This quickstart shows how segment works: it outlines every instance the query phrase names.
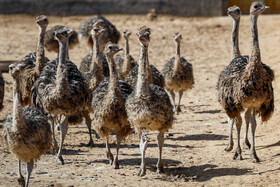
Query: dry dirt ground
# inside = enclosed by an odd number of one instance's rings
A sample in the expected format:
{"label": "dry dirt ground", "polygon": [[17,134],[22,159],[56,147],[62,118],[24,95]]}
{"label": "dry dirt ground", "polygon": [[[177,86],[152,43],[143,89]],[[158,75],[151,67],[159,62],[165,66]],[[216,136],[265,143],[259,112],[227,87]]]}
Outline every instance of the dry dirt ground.
{"label": "dry dirt ground", "polygon": [[[251,162],[249,150],[243,149],[243,161],[233,161],[234,150],[230,152],[225,152],[228,138],[228,126],[226,122],[227,117],[217,102],[217,94],[215,87],[219,73],[230,61],[230,44],[232,21],[229,17],[195,18],[186,18],[166,16],[161,16],[155,21],[148,21],[145,16],[137,15],[104,15],[121,30],[129,29],[133,32],[130,43],[132,55],[137,59],[139,55],[139,44],[135,35],[138,27],[145,25],[151,27],[152,31],[149,52],[149,61],[161,70],[165,62],[175,54],[174,43],[171,36],[175,32],[181,32],[183,36],[181,53],[187,60],[193,64],[195,81],[195,85],[193,89],[184,94],[182,101],[183,112],[175,117],[175,121],[169,136],[166,137],[163,153],[163,158],[165,169],[165,174],[156,174],[157,151],[156,136],[155,132],[149,135],[149,143],[146,155],[147,161],[147,175],[143,177],[137,176],[140,164],[139,136],[135,134],[130,135],[120,148],[120,169],[113,170],[105,156],[105,146],[101,139],[95,140],[95,148],[89,148],[85,146],[89,139],[85,123],[75,126],[71,126],[66,137],[63,153],[66,165],[56,165],[54,155],[48,154],[42,157],[36,164],[30,182],[30,186],[148,186],[279,186],[280,152],[279,128],[279,97],[280,47],[279,15],[262,15],[259,19],[259,32],[262,61],[274,69],[276,76],[274,83],[276,108],[273,117],[266,123],[261,123],[259,119],[256,134],[256,149],[261,162],[257,164]],[[0,60],[19,60],[28,53],[34,50],[36,46],[37,28],[34,17],[23,15],[0,15]],[[7,152],[1,142],[0,147],[0,186],[17,186],[16,174],[17,170],[17,164],[13,155]],[[250,25],[248,16],[242,16],[240,30],[240,46],[242,54],[250,54]],[[2,133],[4,117],[12,111],[12,87],[10,74],[4,73],[6,84],[5,103],[5,109],[0,115],[0,133]],[[50,27],[60,23],[78,29],[79,24],[90,16],[74,17],[49,17]],[[70,58],[78,65],[90,50],[81,42],[77,47],[70,51]],[[111,135],[111,144],[113,155],[115,152],[115,136]],[[46,56],[53,60],[55,54],[47,52]],[[119,45],[123,45],[123,39]],[[236,130],[233,135],[236,137]],[[243,124],[242,135],[244,130]]]}

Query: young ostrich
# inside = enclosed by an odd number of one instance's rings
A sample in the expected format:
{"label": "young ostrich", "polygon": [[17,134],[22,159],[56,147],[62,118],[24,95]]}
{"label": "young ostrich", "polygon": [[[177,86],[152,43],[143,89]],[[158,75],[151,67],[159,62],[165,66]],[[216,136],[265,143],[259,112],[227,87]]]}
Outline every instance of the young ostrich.
{"label": "young ostrich", "polygon": [[[165,81],[164,83],[164,78],[161,73],[157,70],[157,68],[152,65],[149,65],[149,61],[147,57],[147,64],[148,70],[147,68],[148,79],[150,83],[161,87],[164,87]],[[138,77],[138,75],[139,65],[136,65],[127,75],[125,78],[125,79],[131,86],[135,88],[137,83]],[[140,30],[144,30],[149,33],[151,33],[151,29],[146,27],[147,26],[144,26],[140,28]]]}
{"label": "young ostrich", "polygon": [[125,79],[126,75],[137,65],[137,63],[134,59],[129,53],[129,42],[128,40],[131,34],[131,31],[126,30],[123,32],[123,36],[125,40],[125,52],[123,53],[119,53],[116,55],[114,57],[115,62],[117,67],[118,75],[121,79]]}
{"label": "young ostrich", "polygon": [[47,26],[48,26],[48,19],[46,16],[42,15],[36,18],[36,23],[38,24],[39,28],[38,42],[36,52],[30,53],[23,58],[18,64],[22,64],[22,73],[20,74],[21,78],[19,79],[20,83],[20,88],[21,92],[20,97],[20,101],[23,106],[30,106],[31,104],[31,89],[36,80],[40,75],[45,65],[45,64],[50,60],[45,57],[44,48],[44,38]]}
{"label": "young ostrich", "polygon": [[[45,48],[49,51],[52,51],[57,53],[57,57],[58,57],[59,51],[59,45],[55,38],[55,32],[60,32],[58,31],[64,30],[73,29],[62,25],[56,25],[47,31],[44,40],[44,44]],[[71,49],[75,47],[77,45],[79,41],[78,39],[78,35],[76,31],[74,30],[72,35],[70,36],[69,41],[69,49]],[[69,59],[69,55],[67,52],[67,59]]]}
{"label": "young ostrich", "polygon": [[[99,29],[100,31],[101,27],[104,31],[102,31],[102,33],[97,34],[92,34],[92,31],[91,34],[91,38],[93,38],[92,46],[91,51],[85,58],[83,58],[79,68],[81,72],[86,73],[84,72],[89,72],[91,71],[93,67],[91,66],[93,65],[92,60],[97,60],[95,59],[98,55],[98,60],[99,58],[101,65],[102,63],[103,75],[106,77],[110,76],[109,75],[109,69],[105,54],[101,51],[100,50],[100,39],[106,31],[102,25],[101,23],[104,21],[98,19],[96,20],[94,20],[93,23],[92,29]],[[98,41],[98,45],[97,43]]]}
{"label": "young ostrich", "polygon": [[[97,26],[94,26],[91,33],[95,41],[94,42],[93,52],[90,59],[92,65],[91,65],[90,69],[86,69],[87,71],[81,71],[84,75],[86,79],[90,91],[89,94],[89,99],[91,102],[92,98],[92,93],[99,84],[103,79],[104,77],[103,66],[104,62],[101,56],[99,49],[99,43],[98,39],[106,30],[101,27]],[[83,114],[84,117],[89,131],[90,139],[88,146],[93,146],[94,144],[92,137],[91,128],[91,123],[90,114],[92,111],[90,102],[88,102],[85,110]],[[107,60],[105,61],[107,65]],[[85,70],[85,69],[84,67],[83,70]]]}
{"label": "young ostrich", "polygon": [[[119,169],[118,155],[121,142],[132,130],[129,123],[127,119],[127,115],[125,109],[125,101],[127,97],[131,94],[133,90],[129,84],[118,78],[117,72],[114,61],[113,57],[118,51],[122,50],[115,44],[108,43],[105,48],[105,52],[109,65],[110,73],[110,77],[103,80],[96,88],[93,92],[92,95],[93,122],[95,129],[101,137],[106,139],[106,154],[108,159],[115,169]],[[114,159],[108,145],[109,141],[109,136],[113,130],[116,132],[117,141],[117,145],[115,158]]]}
{"label": "young ostrich", "polygon": [[[29,179],[33,168],[34,162],[38,160],[41,155],[45,154],[47,150],[51,147],[51,132],[50,125],[46,116],[42,114],[39,110],[33,107],[22,108],[20,101],[20,77],[21,69],[24,65],[20,64],[16,65],[12,64],[9,66],[11,74],[13,78],[13,111],[12,122],[4,124],[3,138],[6,145],[9,150],[17,157],[18,161],[18,182],[23,186],[28,186]],[[21,161],[26,162],[26,181],[24,181],[24,178],[21,173]]]}
{"label": "young ostrich", "polygon": [[108,20],[102,16],[98,16],[100,15],[89,18],[88,20],[87,20],[81,23],[79,27],[79,38],[82,42],[83,39],[89,47],[92,48],[93,44],[93,39],[90,32],[95,21],[97,20],[106,31],[99,39],[99,43],[100,51],[104,52],[103,51],[105,47],[106,43],[110,42],[114,43],[118,43],[118,42],[120,38],[120,34],[119,32],[113,24]]}
{"label": "young ostrich", "polygon": [[[165,88],[169,91],[172,98],[174,108],[174,112],[177,114],[181,111],[180,106],[181,97],[182,97],[184,91],[191,89],[194,83],[192,64],[188,63],[186,59],[180,56],[180,43],[182,39],[182,38],[181,34],[177,33],[176,32],[173,36],[176,46],[176,52],[175,57],[171,58],[164,66],[162,73],[164,77],[165,81]],[[175,95],[174,91],[179,93],[179,101],[177,106],[176,108],[175,101]]]}
{"label": "young ostrich", "polygon": [[74,30],[70,29],[55,33],[56,40],[59,42],[59,58],[50,62],[45,66],[43,71],[41,75],[37,80],[32,88],[32,97],[34,105],[39,108],[46,113],[50,114],[54,117],[61,116],[65,116],[64,121],[60,125],[60,143],[59,150],[57,156],[57,164],[64,164],[64,161],[61,155],[62,148],[64,139],[66,135],[68,128],[68,123],[76,123],[81,122],[82,118],[82,112],[84,109],[88,100],[88,90],[86,82],[83,76],[74,63],[66,59],[67,55],[68,45],[68,40]]}
{"label": "young ostrich", "polygon": [[164,142],[164,133],[172,127],[173,119],[173,107],[170,100],[168,95],[164,89],[156,85],[150,83],[148,79],[148,47],[150,40],[150,32],[140,29],[139,33],[137,34],[141,47],[137,85],[136,89],[132,94],[128,96],[125,107],[127,112],[129,122],[131,123],[140,134],[141,139],[140,144],[141,155],[142,155],[140,171],[138,175],[143,177],[146,173],[145,152],[147,148],[148,140],[146,136],[146,131],[158,131],[157,142],[159,150],[159,158],[157,164],[157,173],[163,172],[162,153],[162,149]]}
{"label": "young ostrich", "polygon": [[[240,18],[241,16],[241,11],[239,7],[238,6],[228,7],[228,15],[232,17],[233,21],[232,38],[232,59],[234,59],[241,56],[241,55],[239,48],[239,42],[238,38]],[[219,78],[217,86],[218,92],[220,88],[222,88],[221,84],[223,83],[223,79],[225,76],[229,76],[233,75],[233,73],[238,76],[239,72],[237,71],[232,71],[232,68],[236,68],[239,69],[239,66],[246,66],[248,62],[247,61],[233,60],[230,65],[223,70],[219,76]],[[243,142],[245,148],[250,148],[250,144],[248,140],[248,131],[249,123],[251,116],[251,110],[247,109],[244,116],[245,117],[246,127]],[[229,142],[227,147],[224,151],[231,151],[233,148],[234,143],[233,142],[232,129],[233,131],[233,123],[239,119],[232,120],[228,117],[229,129]],[[222,93],[223,92],[219,92],[218,100],[221,101]],[[249,59],[249,56],[242,56],[244,58]]]}
{"label": "young ostrich", "polygon": [[4,100],[5,86],[5,82],[2,75],[2,73],[0,70],[0,112],[1,112],[4,106],[3,105]]}
{"label": "young ostrich", "polygon": [[220,77],[221,81],[218,85],[219,87],[219,100],[222,106],[225,110],[229,118],[229,124],[236,120],[237,134],[237,148],[235,154],[234,159],[242,159],[240,144],[240,132],[242,121],[240,114],[245,109],[249,109],[252,113],[250,121],[250,128],[252,136],[251,141],[251,156],[253,162],[260,162],[255,150],[255,139],[256,121],[255,117],[257,112],[261,117],[262,121],[267,121],[272,116],[274,109],[274,96],[272,82],[274,79],[274,72],[266,65],[261,62],[260,48],[259,48],[257,24],[257,19],[260,14],[270,8],[264,5],[260,2],[253,2],[250,8],[251,28],[252,35],[251,52],[250,59],[241,56],[234,58],[229,66],[227,74],[223,74],[223,77]]}

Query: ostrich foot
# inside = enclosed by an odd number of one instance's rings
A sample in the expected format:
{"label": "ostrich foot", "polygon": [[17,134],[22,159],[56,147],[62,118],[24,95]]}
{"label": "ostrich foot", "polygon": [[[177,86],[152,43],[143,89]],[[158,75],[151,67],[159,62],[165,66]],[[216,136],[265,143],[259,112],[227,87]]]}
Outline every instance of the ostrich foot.
{"label": "ostrich foot", "polygon": [[233,158],[235,160],[243,160],[241,153],[236,152]]}
{"label": "ostrich foot", "polygon": [[233,144],[229,144],[227,147],[227,148],[224,149],[225,151],[230,152],[233,148]]}
{"label": "ostrich foot", "polygon": [[114,158],[111,152],[106,152],[106,155],[109,160],[110,165],[112,165],[113,164]]}
{"label": "ostrich foot", "polygon": [[244,148],[246,149],[250,149],[251,148],[251,144],[249,143],[248,139],[246,139],[243,144]]}
{"label": "ostrich foot", "polygon": [[64,158],[63,160],[62,156],[60,156],[56,159],[56,163],[59,165],[64,165],[65,163],[64,162]]}
{"label": "ostrich foot", "polygon": [[177,104],[175,113],[177,114],[181,112],[182,112],[182,111],[179,105],[178,106]]}
{"label": "ostrich foot", "polygon": [[157,166],[157,171],[156,172],[157,174],[164,173],[164,171],[163,166],[159,166],[158,168]]}
{"label": "ostrich foot", "polygon": [[90,139],[89,143],[85,146],[89,147],[94,147],[94,143],[92,139]]}
{"label": "ostrich foot", "polygon": [[113,165],[113,169],[119,169],[119,161],[118,160],[114,160]]}
{"label": "ostrich foot", "polygon": [[255,163],[259,163],[260,161],[260,160],[256,154],[257,153],[253,153],[252,156],[252,162]]}
{"label": "ostrich foot", "polygon": [[138,174],[138,176],[140,176],[141,177],[146,175],[146,170],[141,168],[140,169],[140,170]]}
{"label": "ostrich foot", "polygon": [[17,178],[18,182],[21,186],[25,186],[25,181],[23,176],[21,174],[21,176]]}
{"label": "ostrich foot", "polygon": [[54,143],[53,141],[52,145],[51,150],[50,150],[52,154],[57,154],[59,149],[59,148],[56,142]]}

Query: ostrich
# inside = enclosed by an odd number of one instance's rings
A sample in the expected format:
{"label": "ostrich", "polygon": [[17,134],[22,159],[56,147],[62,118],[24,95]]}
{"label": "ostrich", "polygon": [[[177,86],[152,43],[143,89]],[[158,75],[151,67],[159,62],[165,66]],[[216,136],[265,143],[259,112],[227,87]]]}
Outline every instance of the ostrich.
{"label": "ostrich", "polygon": [[138,75],[137,86],[135,90],[132,94],[128,96],[125,107],[127,112],[129,122],[131,123],[140,134],[141,139],[140,142],[140,148],[142,157],[140,171],[138,175],[143,177],[146,173],[145,152],[147,148],[148,140],[146,136],[146,131],[158,131],[157,142],[159,150],[159,158],[157,164],[157,173],[163,172],[162,153],[162,149],[164,142],[164,133],[172,127],[173,119],[173,107],[170,100],[168,95],[164,89],[156,85],[150,83],[148,79],[148,47],[150,40],[150,33],[145,29],[140,29],[139,33],[137,34],[141,47],[139,63],[139,68]]}
{"label": "ostrich", "polygon": [[[232,17],[233,21],[232,38],[232,59],[242,56],[241,55],[239,48],[238,36],[239,30],[239,26],[241,14],[241,10],[238,6],[228,7],[228,15]],[[219,91],[220,85],[221,83],[222,85],[223,77],[228,76],[236,71],[232,72],[230,69],[233,67],[246,66],[248,62],[244,61],[232,61],[231,65],[225,68],[221,73],[219,77],[217,88]],[[245,135],[243,141],[244,147],[246,148],[250,148],[250,144],[248,140],[248,133],[249,121],[251,117],[251,111],[249,108],[245,113],[244,117],[245,117],[246,124]],[[234,121],[239,120],[237,119],[233,120],[232,122],[230,118],[228,118],[229,128],[229,142],[227,147],[224,151],[231,151],[233,148],[233,139],[232,135],[233,125]],[[243,56],[241,57],[249,59],[249,56]],[[221,98],[221,95],[218,96],[220,102]],[[219,94],[223,94],[220,91]],[[226,74],[230,73],[229,74],[229,75]]]}
{"label": "ostrich", "polygon": [[[123,50],[116,45],[117,44],[108,43],[105,48],[105,52],[109,65],[110,73],[110,77],[103,80],[96,88],[93,92],[92,95],[93,122],[95,126],[95,129],[101,137],[106,139],[106,154],[108,159],[115,169],[119,169],[118,155],[121,142],[132,130],[129,123],[127,119],[127,115],[125,109],[125,101],[129,94],[131,94],[133,90],[129,84],[118,78],[116,67],[113,57],[118,51]],[[108,145],[109,140],[109,136],[113,130],[116,132],[117,142],[116,154],[114,159]]]}
{"label": "ostrich", "polygon": [[[147,65],[148,69],[147,70],[148,78],[149,82],[155,85],[157,85],[161,87],[164,87],[164,78],[161,73],[157,70],[157,68],[152,65],[149,65],[149,61],[147,59]],[[139,65],[136,65],[127,75],[125,78],[125,79],[127,82],[128,83],[135,88],[137,83],[138,78],[138,73]],[[147,26],[144,26],[139,29],[141,30],[145,30],[145,31],[150,33],[151,29],[146,27]]]}
{"label": "ostrich", "polygon": [[[169,91],[172,98],[174,108],[174,112],[177,114],[181,111],[180,107],[180,103],[183,92],[189,89],[191,89],[194,83],[192,64],[188,63],[186,59],[180,56],[180,43],[182,39],[182,38],[181,34],[177,33],[176,32],[173,36],[176,46],[176,52],[175,57],[171,58],[164,66],[162,73],[164,77],[165,81],[165,88]],[[174,91],[179,92],[179,101],[177,106],[176,108],[175,101],[175,95]]]}
{"label": "ostrich", "polygon": [[31,89],[33,85],[36,80],[40,75],[45,65],[49,60],[45,57],[44,48],[44,37],[48,23],[48,19],[46,16],[42,15],[36,18],[36,23],[38,24],[39,28],[38,42],[36,52],[30,53],[23,58],[19,63],[23,65],[22,69],[22,73],[20,74],[21,78],[19,79],[20,83],[21,94],[20,97],[20,101],[23,106],[30,106],[31,104]]}
{"label": "ostrich", "polygon": [[1,112],[4,106],[3,105],[4,100],[5,86],[5,82],[2,75],[2,73],[0,70],[0,112]]}
{"label": "ostrich", "polygon": [[[12,64],[8,67],[10,68],[10,72],[13,78],[13,114],[11,123],[4,123],[3,138],[5,143],[8,149],[17,157],[18,161],[18,182],[23,186],[28,186],[29,179],[34,165],[35,161],[39,160],[40,156],[46,153],[46,152],[51,146],[51,132],[50,125],[46,116],[42,114],[39,110],[34,107],[30,107],[22,108],[20,101],[20,79],[21,69],[25,66],[21,64],[16,65]],[[21,161],[26,162],[26,181],[24,181],[24,178],[21,173]]]}
{"label": "ostrich", "polygon": [[251,145],[250,149],[252,162],[260,162],[255,150],[255,139],[256,121],[255,117],[257,112],[261,117],[262,121],[266,121],[269,120],[273,113],[274,109],[274,96],[272,82],[274,79],[274,72],[271,68],[261,62],[260,48],[259,48],[257,24],[257,19],[260,14],[270,8],[259,2],[253,2],[250,8],[251,28],[252,36],[251,51],[251,55],[249,59],[242,56],[234,58],[231,63],[227,68],[229,72],[226,74],[222,74],[223,77],[220,76],[221,82],[218,84],[219,88],[219,100],[222,106],[225,110],[229,118],[229,124],[236,120],[237,134],[237,148],[233,159],[241,160],[242,158],[240,144],[240,131],[242,120],[240,113],[244,111],[244,109],[249,109],[251,118],[249,123],[252,136],[251,139]]}
{"label": "ostrich", "polygon": [[115,62],[116,62],[118,74],[121,79],[125,79],[125,77],[137,64],[133,57],[129,54],[129,42],[128,40],[131,34],[131,31],[126,30],[123,32],[123,36],[125,40],[125,52],[120,54],[115,55],[114,58]]}
{"label": "ostrich", "polygon": [[[99,50],[99,43],[98,39],[106,30],[99,26],[94,26],[91,33],[95,41],[94,42],[93,53],[91,53],[91,57],[88,60],[90,60],[90,63],[87,62],[88,67],[86,68],[84,67],[82,63],[80,69],[83,74],[84,74],[90,90],[90,92],[89,96],[90,96],[89,100],[92,100],[92,93],[102,80],[103,80],[104,76],[103,71],[104,69],[102,68],[105,62],[107,65],[107,60],[102,58],[101,52]],[[88,146],[93,146],[94,144],[92,137],[91,128],[91,120],[89,115],[92,111],[91,108],[91,104],[89,101],[83,115],[84,117],[89,131],[90,139]],[[84,65],[86,64],[85,62]]]}
{"label": "ostrich", "polygon": [[82,112],[84,109],[88,100],[88,90],[86,82],[83,76],[78,69],[74,63],[66,59],[67,55],[68,45],[68,40],[74,30],[70,29],[68,30],[63,30],[55,33],[56,40],[59,42],[59,58],[48,63],[44,68],[40,76],[35,83],[32,88],[32,100],[35,106],[39,108],[46,113],[50,114],[54,117],[61,116],[65,116],[64,121],[60,125],[60,141],[59,150],[57,156],[57,164],[65,164],[61,154],[64,139],[66,135],[68,128],[68,123],[76,123],[81,122],[82,118]]}
{"label": "ostrich", "polygon": [[91,49],[93,45],[93,40],[90,33],[94,22],[98,20],[98,21],[101,25],[106,31],[99,39],[99,43],[100,51],[103,51],[105,46],[109,41],[113,43],[118,43],[118,42],[120,38],[120,34],[119,32],[113,24],[108,20],[102,16],[98,16],[100,15],[89,18],[88,20],[87,20],[81,23],[79,27],[79,38],[82,42],[83,39]]}
{"label": "ostrich", "polygon": [[[55,32],[58,32],[62,30],[73,29],[62,25],[56,25],[47,31],[44,40],[44,44],[45,48],[49,51],[52,51],[57,53],[57,57],[58,57],[59,51],[59,45],[57,41],[55,39]],[[69,49],[71,49],[75,47],[78,43],[79,42],[78,37],[78,35],[76,31],[74,29],[74,33],[70,36],[69,41]],[[69,55],[67,52],[67,59],[69,59]]]}

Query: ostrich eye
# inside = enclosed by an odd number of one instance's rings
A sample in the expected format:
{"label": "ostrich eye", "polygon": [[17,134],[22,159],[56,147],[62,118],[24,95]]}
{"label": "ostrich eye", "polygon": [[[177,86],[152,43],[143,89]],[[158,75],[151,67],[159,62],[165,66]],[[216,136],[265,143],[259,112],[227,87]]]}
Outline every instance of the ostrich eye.
{"label": "ostrich eye", "polygon": [[257,5],[255,5],[254,8],[257,9],[260,7]]}
{"label": "ostrich eye", "polygon": [[238,9],[235,11],[238,13],[241,11]]}
{"label": "ostrich eye", "polygon": [[107,47],[111,50],[114,48],[111,46]]}

